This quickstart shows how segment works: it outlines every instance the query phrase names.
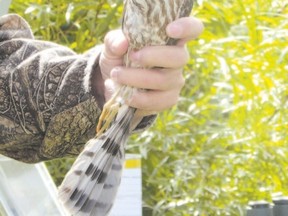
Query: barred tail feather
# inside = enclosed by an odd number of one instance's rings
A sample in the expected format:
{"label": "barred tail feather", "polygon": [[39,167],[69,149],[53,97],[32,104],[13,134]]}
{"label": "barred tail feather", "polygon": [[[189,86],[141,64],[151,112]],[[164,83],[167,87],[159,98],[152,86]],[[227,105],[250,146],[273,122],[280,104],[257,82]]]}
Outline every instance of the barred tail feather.
{"label": "barred tail feather", "polygon": [[59,198],[68,211],[73,215],[81,215],[85,216],[92,215],[101,216],[107,215],[112,207],[120,183],[124,160],[124,150],[130,131],[130,124],[136,110],[127,106],[123,106],[115,121],[107,131],[99,137],[89,140],[83,151],[78,157],[59,188]]}
{"label": "barred tail feather", "polygon": [[[109,213],[113,206],[114,200],[116,196],[121,180],[122,170],[123,170],[124,158],[121,158],[118,154],[117,157],[114,157],[112,164],[111,170],[109,176],[111,177],[107,178],[106,182],[103,187],[103,190],[105,190],[105,192],[100,194],[98,200],[102,202],[97,203],[93,209],[91,215],[106,215]],[[98,205],[102,206],[100,209]]]}

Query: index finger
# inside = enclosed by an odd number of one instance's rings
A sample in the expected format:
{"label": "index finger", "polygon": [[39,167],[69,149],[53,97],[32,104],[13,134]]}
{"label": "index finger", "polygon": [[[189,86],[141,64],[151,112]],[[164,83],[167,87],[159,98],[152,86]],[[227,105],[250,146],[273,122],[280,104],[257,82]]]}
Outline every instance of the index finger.
{"label": "index finger", "polygon": [[170,23],[166,28],[167,35],[172,38],[179,39],[180,39],[180,42],[178,42],[178,45],[183,45],[188,41],[197,38],[202,32],[204,28],[203,23],[198,19],[194,17],[184,17],[179,19],[178,19]]}

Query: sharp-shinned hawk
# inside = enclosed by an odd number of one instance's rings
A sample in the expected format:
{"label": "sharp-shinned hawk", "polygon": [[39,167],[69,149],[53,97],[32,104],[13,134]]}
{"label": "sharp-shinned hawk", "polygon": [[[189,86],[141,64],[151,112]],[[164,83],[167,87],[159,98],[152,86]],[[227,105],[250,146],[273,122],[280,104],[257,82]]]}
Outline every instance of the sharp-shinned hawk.
{"label": "sharp-shinned hawk", "polygon": [[[97,137],[88,141],[84,150],[79,156],[68,173],[59,189],[59,198],[72,215],[107,215],[111,209],[121,180],[121,175],[124,163],[125,145],[130,134],[139,120],[135,115],[136,109],[128,106],[125,102],[130,98],[136,89],[132,87],[122,85],[105,105],[97,128],[98,132]],[[133,50],[139,50],[145,46],[164,45],[175,45],[177,40],[168,37],[166,33],[166,26],[173,21],[181,17],[188,16],[192,10],[193,0],[126,0],[124,3],[124,14],[123,18],[122,29],[129,42],[129,47],[124,61],[126,67],[141,67],[140,65],[136,65],[129,61],[129,52]]]}

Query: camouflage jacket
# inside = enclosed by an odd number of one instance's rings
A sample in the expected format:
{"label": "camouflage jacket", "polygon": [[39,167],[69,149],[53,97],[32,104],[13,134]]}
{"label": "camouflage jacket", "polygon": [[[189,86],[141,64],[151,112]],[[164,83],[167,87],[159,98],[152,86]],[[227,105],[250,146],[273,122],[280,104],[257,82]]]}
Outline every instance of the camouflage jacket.
{"label": "camouflage jacket", "polygon": [[[88,140],[95,136],[95,129],[99,115],[104,103],[104,87],[99,65],[99,58],[101,51],[101,47],[97,46],[82,54],[77,54],[66,47],[50,42],[35,39],[28,23],[18,15],[12,14],[0,17],[0,154],[25,162],[32,163],[67,156],[78,155]],[[143,117],[143,119],[135,130],[143,129],[150,125],[156,116]]]}

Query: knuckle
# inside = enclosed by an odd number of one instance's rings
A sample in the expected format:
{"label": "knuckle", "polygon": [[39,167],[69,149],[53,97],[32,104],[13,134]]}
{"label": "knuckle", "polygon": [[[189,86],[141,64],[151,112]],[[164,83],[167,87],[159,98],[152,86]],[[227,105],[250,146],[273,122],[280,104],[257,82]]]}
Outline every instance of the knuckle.
{"label": "knuckle", "polygon": [[175,62],[175,67],[177,64],[177,67],[184,67],[188,62],[190,58],[189,52],[186,47],[180,47],[178,50],[177,55],[175,52],[175,56],[178,56],[176,61],[178,62]]}
{"label": "knuckle", "polygon": [[176,104],[178,103],[179,97],[178,91],[176,91],[170,92],[172,91],[168,92],[162,95],[162,98],[160,98],[156,101],[158,101],[157,111],[164,111],[162,110],[168,109],[172,107]]}
{"label": "knuckle", "polygon": [[172,107],[178,103],[179,98],[178,94],[173,94],[175,95],[170,95],[169,100],[166,99],[165,101],[167,102],[164,104],[163,103],[160,110],[159,108],[159,111],[162,110],[168,109]]}
{"label": "knuckle", "polygon": [[179,100],[179,94],[176,94],[173,98],[172,96],[170,107],[171,107],[177,104]]}
{"label": "knuckle", "polygon": [[177,76],[175,76],[171,78],[171,82],[170,86],[177,90],[180,90],[185,84],[185,80],[182,73],[182,70],[178,72]]}

